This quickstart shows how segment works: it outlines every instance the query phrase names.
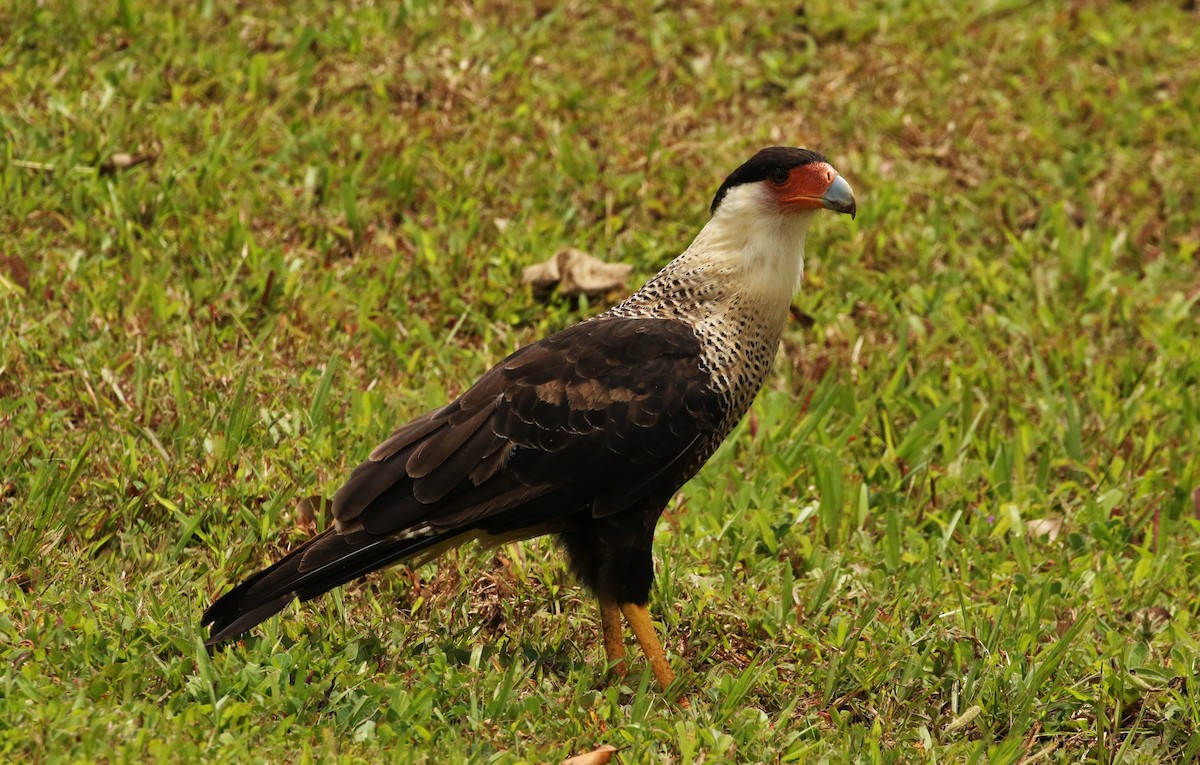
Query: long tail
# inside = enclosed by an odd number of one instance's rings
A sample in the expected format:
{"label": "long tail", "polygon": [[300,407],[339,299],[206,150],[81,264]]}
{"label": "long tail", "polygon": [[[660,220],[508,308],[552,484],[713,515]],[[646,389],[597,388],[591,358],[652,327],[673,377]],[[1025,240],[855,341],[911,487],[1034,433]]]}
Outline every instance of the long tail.
{"label": "long tail", "polygon": [[414,556],[447,540],[454,534],[442,534],[413,539],[382,538],[365,535],[341,535],[331,528],[312,539],[274,564],[250,577],[214,602],[203,614],[201,625],[211,625],[206,645],[213,646],[240,635],[280,611],[295,598],[306,601],[373,571]]}

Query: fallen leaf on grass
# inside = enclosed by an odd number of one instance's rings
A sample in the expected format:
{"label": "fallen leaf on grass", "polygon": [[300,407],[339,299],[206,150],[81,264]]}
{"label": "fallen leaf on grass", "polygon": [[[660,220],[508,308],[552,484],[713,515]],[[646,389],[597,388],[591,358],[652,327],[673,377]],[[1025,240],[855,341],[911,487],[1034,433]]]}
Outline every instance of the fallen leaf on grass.
{"label": "fallen leaf on grass", "polygon": [[23,292],[28,292],[30,279],[30,271],[24,260],[15,255],[5,255],[0,252],[0,280],[4,279],[4,271],[11,278],[11,282]]}
{"label": "fallen leaf on grass", "polygon": [[309,533],[315,533],[316,529],[318,514],[327,502],[325,498],[319,495],[314,495],[300,499],[294,509],[294,521],[296,526]]}
{"label": "fallen leaf on grass", "polygon": [[1148,608],[1140,609],[1127,613],[1125,617],[1147,632],[1154,633],[1160,631],[1170,624],[1171,618],[1171,612],[1160,606],[1154,606]]}
{"label": "fallen leaf on grass", "polygon": [[569,296],[587,295],[592,296],[623,288],[626,280],[633,271],[633,265],[621,263],[607,263],[577,248],[563,248],[547,261],[524,269],[521,281],[539,290],[550,290],[557,285],[560,293]]}
{"label": "fallen leaf on grass", "polygon": [[602,746],[590,752],[570,757],[563,761],[562,765],[608,765],[611,761],[618,749],[611,745],[602,745]]}
{"label": "fallen leaf on grass", "polygon": [[124,152],[118,152],[111,155],[109,159],[100,164],[99,169],[102,175],[112,174],[119,171],[128,169],[144,163],[155,162],[161,153],[161,145],[156,142],[147,148],[141,149],[136,153],[132,154]]}
{"label": "fallen leaf on grass", "polygon": [[1031,520],[1026,522],[1026,530],[1035,540],[1045,535],[1049,541],[1053,541],[1058,537],[1062,527],[1063,522],[1063,518],[1044,518],[1046,519]]}

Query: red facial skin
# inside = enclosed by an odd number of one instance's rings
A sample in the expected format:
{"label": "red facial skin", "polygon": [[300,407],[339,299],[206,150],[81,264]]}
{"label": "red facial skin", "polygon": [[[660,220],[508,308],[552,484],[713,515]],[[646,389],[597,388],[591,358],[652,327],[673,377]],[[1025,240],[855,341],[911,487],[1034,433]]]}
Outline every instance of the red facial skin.
{"label": "red facial skin", "polygon": [[790,169],[787,178],[782,184],[769,181],[768,187],[775,196],[781,208],[787,211],[795,211],[815,209],[822,209],[825,205],[822,197],[839,174],[830,164],[823,162],[815,162]]}

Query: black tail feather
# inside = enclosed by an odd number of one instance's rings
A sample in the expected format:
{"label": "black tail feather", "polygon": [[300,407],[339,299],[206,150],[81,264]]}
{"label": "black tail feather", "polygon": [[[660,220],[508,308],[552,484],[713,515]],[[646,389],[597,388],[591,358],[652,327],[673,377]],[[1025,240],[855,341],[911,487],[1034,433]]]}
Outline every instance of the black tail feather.
{"label": "black tail feather", "polygon": [[280,611],[296,598],[306,601],[373,571],[412,557],[454,535],[449,533],[413,539],[377,538],[338,534],[334,529],[329,529],[306,543],[271,566],[255,574],[215,601],[203,614],[201,625],[210,625],[210,635],[205,645],[213,646],[240,635]]}

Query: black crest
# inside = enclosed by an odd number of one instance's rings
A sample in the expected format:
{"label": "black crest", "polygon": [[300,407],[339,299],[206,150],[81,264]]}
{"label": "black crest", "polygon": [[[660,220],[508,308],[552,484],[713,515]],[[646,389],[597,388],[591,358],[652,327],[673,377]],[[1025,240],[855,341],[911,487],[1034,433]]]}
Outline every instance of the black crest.
{"label": "black crest", "polygon": [[759,182],[768,178],[776,170],[788,171],[792,168],[816,162],[827,162],[823,154],[805,149],[789,147],[769,147],[760,151],[729,175],[716,193],[709,212],[713,214],[730,188],[743,184]]}

